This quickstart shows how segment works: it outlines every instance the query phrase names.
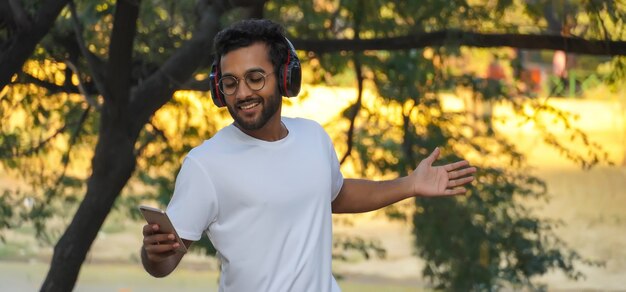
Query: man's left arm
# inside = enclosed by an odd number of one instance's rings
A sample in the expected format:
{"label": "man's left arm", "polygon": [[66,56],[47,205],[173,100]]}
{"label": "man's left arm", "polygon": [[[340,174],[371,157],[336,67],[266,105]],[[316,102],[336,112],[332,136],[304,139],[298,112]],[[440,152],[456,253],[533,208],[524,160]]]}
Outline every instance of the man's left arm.
{"label": "man's left arm", "polygon": [[332,204],[332,213],[358,213],[376,210],[407,198],[418,196],[433,197],[450,196],[464,194],[467,190],[462,186],[473,181],[473,175],[476,171],[476,167],[470,167],[468,161],[460,161],[440,166],[432,166],[441,152],[438,147],[427,158],[423,160],[413,172],[407,176],[385,181],[376,181],[361,179],[345,179],[338,195]]}

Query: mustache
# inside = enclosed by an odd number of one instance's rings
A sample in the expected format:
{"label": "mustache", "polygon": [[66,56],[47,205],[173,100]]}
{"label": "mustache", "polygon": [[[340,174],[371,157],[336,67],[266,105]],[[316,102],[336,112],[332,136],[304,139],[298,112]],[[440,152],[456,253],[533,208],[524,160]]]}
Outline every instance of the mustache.
{"label": "mustache", "polygon": [[257,102],[263,103],[263,99],[260,97],[253,98],[255,97],[251,98],[249,98],[236,101],[235,106],[239,106],[246,103],[255,102],[259,101]]}

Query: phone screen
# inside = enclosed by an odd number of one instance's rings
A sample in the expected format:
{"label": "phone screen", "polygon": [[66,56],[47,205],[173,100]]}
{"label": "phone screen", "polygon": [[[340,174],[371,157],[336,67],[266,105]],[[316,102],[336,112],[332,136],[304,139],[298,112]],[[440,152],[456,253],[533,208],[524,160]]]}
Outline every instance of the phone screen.
{"label": "phone screen", "polygon": [[165,211],[157,208],[146,206],[139,206],[139,210],[141,211],[144,218],[150,224],[159,224],[160,232],[165,233],[170,233],[174,234],[180,246],[175,251],[184,253],[188,252],[184,243],[177,233],[173,225],[169,219]]}

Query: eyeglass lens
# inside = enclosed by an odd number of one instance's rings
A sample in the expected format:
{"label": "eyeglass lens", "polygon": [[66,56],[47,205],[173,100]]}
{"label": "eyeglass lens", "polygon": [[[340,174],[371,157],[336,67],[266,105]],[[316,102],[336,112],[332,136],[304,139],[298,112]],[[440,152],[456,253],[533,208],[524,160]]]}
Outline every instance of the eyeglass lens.
{"label": "eyeglass lens", "polygon": [[[244,76],[245,82],[250,90],[255,91],[261,90],[265,84],[265,74],[257,71],[249,72]],[[237,91],[239,83],[239,79],[233,76],[224,76],[219,81],[219,87],[221,92],[226,95],[232,95]]]}

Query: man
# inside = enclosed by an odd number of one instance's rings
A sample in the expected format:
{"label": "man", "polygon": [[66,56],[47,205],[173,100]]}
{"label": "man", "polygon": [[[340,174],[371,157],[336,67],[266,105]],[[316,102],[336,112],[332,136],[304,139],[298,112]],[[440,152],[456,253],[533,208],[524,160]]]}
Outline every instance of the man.
{"label": "man", "polygon": [[[248,20],[237,23],[221,32],[215,38],[216,60],[212,70],[212,96],[216,104],[226,106],[235,121],[188,154],[178,175],[174,194],[166,211],[187,248],[206,233],[218,252],[221,262],[220,291],[294,291],[331,292],[340,291],[331,271],[332,222],[331,213],[354,213],[375,210],[413,196],[442,196],[463,194],[466,190],[461,186],[473,180],[472,174],[477,170],[464,161],[437,167],[432,166],[439,153],[438,148],[408,176],[388,181],[374,181],[355,179],[343,179],[331,140],[320,125],[310,120],[281,117],[282,96],[296,96],[300,85],[299,61],[281,26],[267,20]],[[157,225],[146,225],[143,229],[144,240],[141,252],[143,266],[152,276],[163,277],[175,269],[184,254],[172,252],[178,247],[172,234],[161,234]]]}

